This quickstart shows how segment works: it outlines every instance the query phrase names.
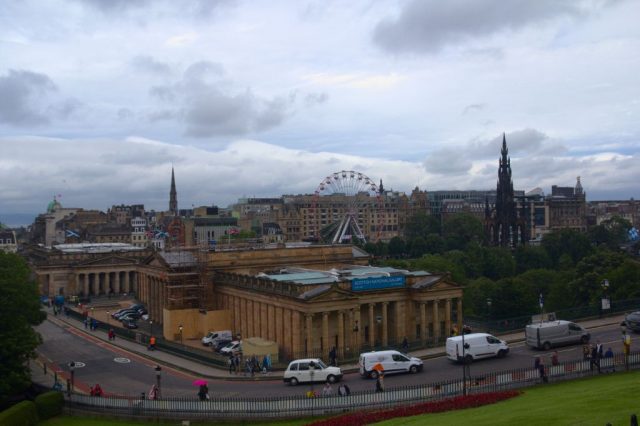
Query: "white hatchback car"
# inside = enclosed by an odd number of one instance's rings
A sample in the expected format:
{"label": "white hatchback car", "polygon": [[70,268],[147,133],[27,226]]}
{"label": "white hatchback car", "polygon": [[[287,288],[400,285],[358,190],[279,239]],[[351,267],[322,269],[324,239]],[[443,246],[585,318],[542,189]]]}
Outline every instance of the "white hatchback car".
{"label": "white hatchback car", "polygon": [[302,359],[292,361],[284,373],[283,379],[285,383],[289,383],[294,386],[303,382],[325,382],[334,383],[342,379],[343,373],[339,367],[326,366],[320,359]]}

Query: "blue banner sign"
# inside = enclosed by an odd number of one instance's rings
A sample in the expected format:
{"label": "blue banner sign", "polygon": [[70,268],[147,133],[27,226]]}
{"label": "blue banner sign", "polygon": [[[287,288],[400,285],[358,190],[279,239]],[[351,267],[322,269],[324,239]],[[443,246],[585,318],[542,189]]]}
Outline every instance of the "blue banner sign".
{"label": "blue banner sign", "polygon": [[360,279],[353,279],[351,283],[351,291],[364,291],[384,289],[393,288],[400,288],[405,286],[405,276],[392,276],[390,277],[380,277]]}

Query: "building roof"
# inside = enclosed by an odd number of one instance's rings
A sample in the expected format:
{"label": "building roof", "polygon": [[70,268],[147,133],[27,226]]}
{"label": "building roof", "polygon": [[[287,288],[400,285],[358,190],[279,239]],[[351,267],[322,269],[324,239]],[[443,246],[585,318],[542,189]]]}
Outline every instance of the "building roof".
{"label": "building roof", "polygon": [[[279,282],[292,282],[305,285],[328,284],[345,280],[350,281],[356,279],[376,277],[401,276],[431,276],[430,272],[422,271],[411,271],[399,269],[391,267],[360,266],[354,265],[343,269],[333,269],[328,271],[296,268],[295,267],[282,269],[279,274],[260,274],[260,276]],[[441,278],[437,275],[436,280]]]}
{"label": "building roof", "polygon": [[180,251],[168,251],[170,252],[163,251],[158,253],[170,267],[185,267],[194,266],[198,263],[196,258],[191,252],[182,250]]}
{"label": "building roof", "polygon": [[74,244],[59,244],[54,246],[53,249],[66,253],[103,253],[121,251],[140,251],[145,249],[141,247],[137,247],[127,243],[78,243]]}

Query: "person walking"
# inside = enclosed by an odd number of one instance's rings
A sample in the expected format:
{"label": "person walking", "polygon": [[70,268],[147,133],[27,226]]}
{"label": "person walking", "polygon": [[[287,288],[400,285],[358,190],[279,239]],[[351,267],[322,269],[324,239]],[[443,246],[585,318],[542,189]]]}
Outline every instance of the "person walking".
{"label": "person walking", "polygon": [[342,383],[341,384],[338,389],[338,394],[343,397],[351,395],[350,394],[350,389],[347,384]]}
{"label": "person walking", "polygon": [[336,360],[337,356],[337,353],[336,348],[334,345],[329,352],[329,357],[330,365],[333,366],[337,366]]}
{"label": "person walking", "polygon": [[583,351],[583,360],[586,361],[590,359],[591,351],[590,346],[589,344],[585,344],[584,343],[582,353]]}
{"label": "person walking", "polygon": [[408,348],[409,346],[407,337],[405,336],[402,342],[402,350],[404,354],[408,353]]}
{"label": "person walking", "polygon": [[558,352],[556,351],[555,350],[551,357],[551,363],[554,367],[555,366],[559,365]]}
{"label": "person walking", "polygon": [[629,357],[631,349],[631,336],[625,331],[627,330],[623,330],[622,333],[623,352],[624,356],[625,369],[629,371]]}
{"label": "person walking", "polygon": [[233,355],[230,355],[228,359],[228,364],[229,374],[234,374],[235,372],[235,361]]}
{"label": "person walking", "polygon": [[590,368],[592,372],[594,370],[594,366],[597,367],[598,373],[601,373],[600,366],[600,359],[598,351],[598,345],[592,345],[591,355],[591,359]]}
{"label": "person walking", "polygon": [[333,389],[330,383],[330,382],[327,381],[324,386],[322,392],[322,396],[324,397],[328,397],[332,395],[333,393]]}
{"label": "person walking", "polygon": [[375,391],[377,393],[384,392],[383,374],[379,374],[376,380]]}

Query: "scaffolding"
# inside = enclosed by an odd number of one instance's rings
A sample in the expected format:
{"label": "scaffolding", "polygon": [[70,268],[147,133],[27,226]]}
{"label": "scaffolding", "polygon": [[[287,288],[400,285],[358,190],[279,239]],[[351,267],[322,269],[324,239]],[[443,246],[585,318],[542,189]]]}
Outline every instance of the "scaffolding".
{"label": "scaffolding", "polygon": [[204,311],[214,309],[213,287],[208,270],[208,259],[207,250],[200,247],[180,247],[164,251],[161,255],[170,267],[167,276],[167,308],[171,310],[176,309],[198,309]]}

